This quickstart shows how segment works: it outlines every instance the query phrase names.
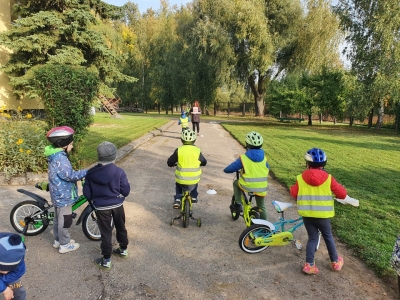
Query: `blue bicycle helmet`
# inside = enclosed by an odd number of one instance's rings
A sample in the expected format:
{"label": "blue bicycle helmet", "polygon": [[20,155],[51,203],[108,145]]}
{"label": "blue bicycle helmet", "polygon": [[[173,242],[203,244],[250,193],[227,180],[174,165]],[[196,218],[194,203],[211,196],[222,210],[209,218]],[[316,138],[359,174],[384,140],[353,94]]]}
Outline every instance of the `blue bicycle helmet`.
{"label": "blue bicycle helmet", "polygon": [[327,156],[323,150],[318,148],[312,148],[306,152],[305,157],[306,163],[311,167],[318,167],[325,166],[327,161]]}

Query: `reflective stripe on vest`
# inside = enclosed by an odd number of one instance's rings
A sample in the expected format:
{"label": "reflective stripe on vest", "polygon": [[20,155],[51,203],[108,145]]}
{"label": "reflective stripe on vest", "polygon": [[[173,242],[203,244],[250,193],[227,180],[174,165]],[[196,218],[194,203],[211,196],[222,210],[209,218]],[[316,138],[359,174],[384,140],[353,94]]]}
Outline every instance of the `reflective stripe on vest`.
{"label": "reflective stripe on vest", "polygon": [[252,192],[258,196],[265,196],[267,192],[268,182],[268,176],[269,170],[266,166],[267,160],[265,155],[263,161],[259,162],[253,162],[244,154],[240,156],[240,157],[243,167],[240,176],[239,181],[239,185],[244,191],[248,192]]}
{"label": "reflective stripe on vest", "polygon": [[304,217],[325,218],[330,218],[334,216],[334,201],[332,196],[331,187],[331,175],[329,175],[326,181],[319,186],[313,186],[306,183],[302,177],[302,175],[298,175],[297,180],[299,188],[297,199],[297,205],[299,215]]}
{"label": "reflective stripe on vest", "polygon": [[180,122],[183,128],[187,128],[188,126],[188,119],[187,117],[185,118],[180,118]]}
{"label": "reflective stripe on vest", "polygon": [[198,147],[191,145],[184,145],[178,148],[178,161],[175,173],[176,182],[180,184],[190,185],[197,184],[200,180],[202,172],[199,159],[201,151]]}

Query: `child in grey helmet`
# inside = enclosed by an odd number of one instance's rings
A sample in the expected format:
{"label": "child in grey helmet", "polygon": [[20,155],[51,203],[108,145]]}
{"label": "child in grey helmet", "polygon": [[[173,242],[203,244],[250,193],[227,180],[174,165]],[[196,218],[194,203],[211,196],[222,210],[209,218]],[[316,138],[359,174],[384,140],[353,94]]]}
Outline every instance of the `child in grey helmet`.
{"label": "child in grey helmet", "polygon": [[26,268],[24,260],[25,252],[25,246],[20,236],[12,233],[1,232],[0,235],[0,294],[2,294],[5,300],[26,300],[26,292],[21,283],[21,277],[26,273]]}
{"label": "child in grey helmet", "polygon": [[[125,225],[125,214],[123,204],[125,198],[130,194],[130,186],[125,171],[114,164],[117,154],[117,148],[113,143],[105,141],[100,144],[97,148],[98,159],[99,163],[87,172],[83,189],[83,194],[89,201],[93,201],[96,211],[98,225],[101,235],[101,252],[103,257],[95,259],[95,263],[100,269],[111,270],[111,255],[113,254],[123,258],[128,258],[128,240],[127,231]],[[116,230],[116,237],[120,247],[112,250],[112,220]]]}

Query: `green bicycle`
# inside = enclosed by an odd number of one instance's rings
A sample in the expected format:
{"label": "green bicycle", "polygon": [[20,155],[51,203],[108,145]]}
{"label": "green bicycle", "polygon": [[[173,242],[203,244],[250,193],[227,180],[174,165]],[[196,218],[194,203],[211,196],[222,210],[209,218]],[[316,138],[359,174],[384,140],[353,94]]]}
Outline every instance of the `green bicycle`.
{"label": "green bicycle", "polygon": [[[260,215],[259,210],[257,206],[252,207],[252,200],[254,199],[255,195],[251,192],[250,192],[246,194],[243,190],[241,194],[242,208],[242,212],[239,212],[233,209],[235,202],[235,197],[234,195],[232,196],[230,210],[231,208],[231,216],[233,220],[237,220],[241,215],[244,219],[245,223],[247,227],[251,226],[253,224],[252,221],[254,219],[260,219]],[[237,171],[236,174],[236,178],[239,179],[239,171]]]}
{"label": "green bicycle", "polygon": [[192,198],[189,190],[184,190],[183,192],[183,196],[181,202],[180,212],[179,216],[175,217],[172,217],[170,224],[171,225],[173,225],[174,221],[177,220],[182,220],[182,224],[183,228],[187,228],[189,225],[189,219],[195,220],[197,222],[197,226],[201,228],[201,218],[195,218],[193,217],[192,204]]}

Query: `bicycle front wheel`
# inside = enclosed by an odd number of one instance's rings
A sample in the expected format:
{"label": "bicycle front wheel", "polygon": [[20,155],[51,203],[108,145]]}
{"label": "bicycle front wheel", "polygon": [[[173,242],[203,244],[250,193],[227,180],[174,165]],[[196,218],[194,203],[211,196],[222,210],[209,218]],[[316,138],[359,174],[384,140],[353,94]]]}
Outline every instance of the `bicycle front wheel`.
{"label": "bicycle front wheel", "polygon": [[[95,211],[93,210],[83,218],[82,225],[82,229],[85,236],[89,239],[95,241],[100,241],[101,239],[101,235],[97,222],[97,217]],[[111,227],[113,228],[114,226],[113,219],[111,222]]]}
{"label": "bicycle front wheel", "polygon": [[258,253],[268,248],[268,246],[257,246],[254,242],[255,239],[259,237],[263,237],[268,235],[272,232],[271,231],[269,227],[265,225],[262,225],[254,224],[244,230],[239,238],[239,245],[242,250],[246,252],[251,254]]}
{"label": "bicycle front wheel", "polygon": [[183,216],[182,220],[183,220],[182,224],[184,228],[187,228],[189,226],[190,210],[190,203],[188,199],[183,199],[183,201],[182,205],[184,205],[183,210]]}

